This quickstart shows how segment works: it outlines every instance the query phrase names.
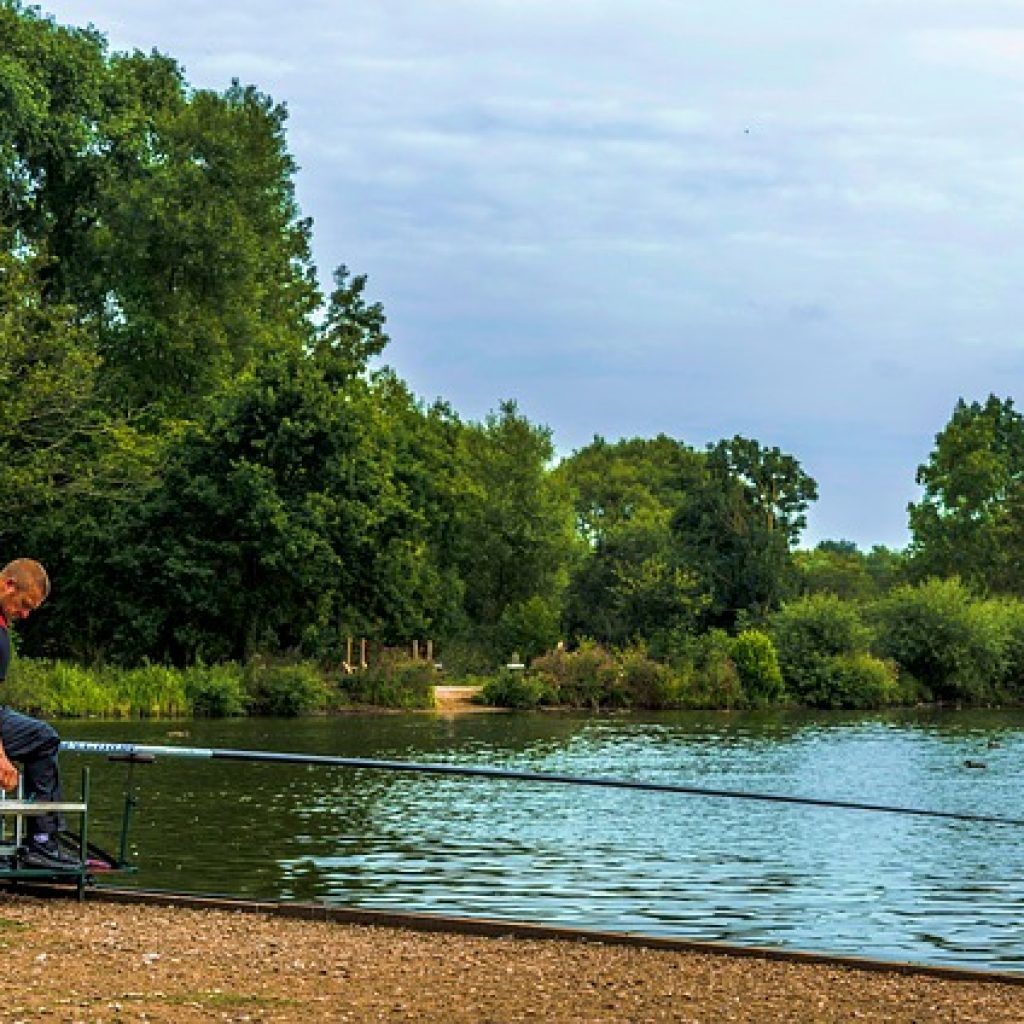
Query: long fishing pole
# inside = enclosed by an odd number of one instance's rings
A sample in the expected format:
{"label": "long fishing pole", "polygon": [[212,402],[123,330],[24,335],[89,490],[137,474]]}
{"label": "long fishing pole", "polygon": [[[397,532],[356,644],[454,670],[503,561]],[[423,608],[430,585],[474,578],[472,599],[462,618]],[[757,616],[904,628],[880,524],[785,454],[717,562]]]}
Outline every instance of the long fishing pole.
{"label": "long fishing pole", "polygon": [[443,763],[398,761],[303,753],[89,741],[64,740],[60,749],[69,753],[109,755],[127,759],[168,757],[190,759],[281,763],[509,780],[537,783],[550,783],[668,793],[704,797],[737,799],[864,811],[970,822],[1017,826],[1024,826],[1024,819],[965,812],[955,812],[783,794],[774,794],[693,786],[672,783],[609,777],[598,777]]}

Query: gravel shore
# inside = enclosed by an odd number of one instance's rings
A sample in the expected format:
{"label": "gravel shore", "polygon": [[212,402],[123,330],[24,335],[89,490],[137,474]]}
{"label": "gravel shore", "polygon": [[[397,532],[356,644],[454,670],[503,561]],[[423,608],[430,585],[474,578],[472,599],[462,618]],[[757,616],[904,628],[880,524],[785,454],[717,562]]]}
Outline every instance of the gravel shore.
{"label": "gravel shore", "polygon": [[4,967],[0,975],[0,1022],[197,1022],[437,1022],[441,1024],[510,1024],[514,1022],[768,1022],[898,1022],[902,1024],[1020,1024],[1024,1019],[1024,987],[1002,983],[963,981],[766,960],[563,941],[471,937],[290,919],[262,914],[40,899],[0,895],[0,930]]}

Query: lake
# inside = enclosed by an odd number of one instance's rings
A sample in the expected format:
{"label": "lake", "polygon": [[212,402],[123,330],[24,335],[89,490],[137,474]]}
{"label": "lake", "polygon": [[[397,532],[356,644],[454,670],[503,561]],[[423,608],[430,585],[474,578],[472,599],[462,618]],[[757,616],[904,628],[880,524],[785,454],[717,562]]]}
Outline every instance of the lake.
{"label": "lake", "polygon": [[[336,768],[164,758],[135,770],[141,786],[130,842],[138,874],[110,876],[120,884],[251,897],[325,901],[348,906],[517,919],[540,923],[817,950],[926,963],[1024,970],[1024,828],[686,795]],[[276,750],[661,781],[689,785],[1021,817],[1021,766],[1024,761],[1024,711],[910,711],[880,714],[740,713],[579,714],[374,714],[293,720],[79,721],[57,723],[64,738]],[[74,797],[83,764],[93,769],[92,839],[116,852],[126,769],[98,757],[65,753],[62,757],[66,794]]]}

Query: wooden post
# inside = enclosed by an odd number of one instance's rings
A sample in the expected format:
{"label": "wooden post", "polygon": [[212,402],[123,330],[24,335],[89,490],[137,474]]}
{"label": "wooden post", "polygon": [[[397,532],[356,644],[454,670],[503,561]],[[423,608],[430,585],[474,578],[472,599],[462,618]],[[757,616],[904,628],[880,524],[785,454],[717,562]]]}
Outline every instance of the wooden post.
{"label": "wooden post", "polygon": [[433,664],[433,658],[432,639],[426,639],[426,660],[432,664]]}
{"label": "wooden post", "polygon": [[416,639],[412,639],[412,659],[415,661],[419,659],[419,641]]}
{"label": "wooden post", "polygon": [[367,642],[365,638],[360,638],[360,667],[364,669],[367,667]]}
{"label": "wooden post", "polygon": [[353,640],[351,636],[347,636],[346,657],[346,666],[350,668],[353,660]]}

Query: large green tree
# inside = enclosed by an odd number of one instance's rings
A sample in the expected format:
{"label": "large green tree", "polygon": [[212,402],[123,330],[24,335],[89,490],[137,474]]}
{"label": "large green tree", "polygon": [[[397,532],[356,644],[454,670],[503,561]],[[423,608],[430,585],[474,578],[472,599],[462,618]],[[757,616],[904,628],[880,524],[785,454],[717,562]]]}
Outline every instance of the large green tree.
{"label": "large green tree", "polygon": [[562,462],[557,471],[569,487],[575,506],[578,533],[586,545],[584,555],[574,564],[567,597],[566,626],[569,635],[591,637],[617,646],[642,637],[657,651],[664,649],[674,636],[691,629],[703,600],[696,577],[681,565],[669,526],[672,514],[703,475],[704,456],[681,442],[663,435],[652,439],[632,438],[610,443],[600,437]]}
{"label": "large green tree", "polygon": [[487,416],[483,423],[467,425],[462,435],[459,458],[465,473],[465,488],[455,508],[450,556],[464,586],[464,610],[470,630],[483,642],[496,642],[502,634],[502,620],[521,620],[525,604],[536,598],[560,615],[569,563],[574,551],[573,509],[567,490],[549,469],[554,452],[549,429],[530,423],[513,402],[504,402],[497,413]]}
{"label": "large green tree", "polygon": [[816,484],[795,459],[776,448],[764,448],[755,440],[737,437],[708,446],[704,477],[673,516],[671,527],[683,564],[698,575],[708,596],[704,625],[733,628],[743,613],[758,619],[773,610],[795,589],[796,581],[791,549],[805,523],[805,511],[817,495]]}
{"label": "large green tree", "polygon": [[1024,594],[1024,419],[1009,398],[1001,399],[991,394],[984,403],[958,400],[949,423],[938,433],[928,461],[917,468],[917,482],[924,488],[921,500],[909,506],[912,566],[917,576],[959,576],[977,590]]}
{"label": "large green tree", "polygon": [[72,305],[79,322],[92,326],[109,400],[127,411],[146,410],[156,416],[189,414],[223,382],[272,350],[308,343],[319,300],[309,249],[309,223],[301,218],[294,197],[294,163],[285,145],[286,110],[253,88],[235,84],[223,93],[189,88],[176,61],[157,53],[108,54],[104,38],[94,31],[64,27],[13,0],[0,0],[0,204],[9,252],[45,254],[49,259],[39,267],[44,300]]}

